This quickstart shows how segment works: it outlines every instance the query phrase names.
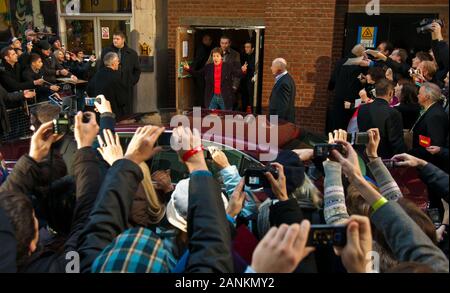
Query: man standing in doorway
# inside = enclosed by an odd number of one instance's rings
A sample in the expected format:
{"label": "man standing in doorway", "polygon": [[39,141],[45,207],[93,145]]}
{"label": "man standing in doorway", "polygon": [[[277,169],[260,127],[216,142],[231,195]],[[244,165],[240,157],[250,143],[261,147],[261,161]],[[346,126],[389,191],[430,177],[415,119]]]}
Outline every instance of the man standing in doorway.
{"label": "man standing in doorway", "polygon": [[249,107],[253,108],[254,90],[254,78],[256,70],[255,59],[255,49],[251,41],[247,41],[244,46],[244,53],[241,59],[242,65],[243,67],[246,63],[248,69],[246,74],[242,80],[241,88],[242,98],[242,111],[246,112]]}
{"label": "man standing in doorway", "polygon": [[[213,48],[213,41],[210,35],[205,34],[202,39],[201,45],[197,48],[194,61],[192,67],[194,71],[198,71],[205,67],[210,55]],[[196,93],[195,102],[196,106],[203,105],[203,98],[205,87],[205,82],[203,77],[198,77],[194,76],[195,88],[195,95]]]}
{"label": "man standing in doorway", "polygon": [[[221,37],[220,42],[220,49],[222,50],[223,54],[223,63],[228,63],[232,65],[235,71],[238,71],[241,67],[241,60],[240,55],[238,52],[231,48],[231,44],[232,44],[231,38],[225,35]],[[233,84],[232,87],[233,91],[233,95],[236,96],[235,95],[239,88],[240,82],[240,78],[236,76],[233,80]],[[211,56],[208,63],[209,64],[213,63],[213,57],[211,54]],[[235,96],[234,98],[236,101]]]}
{"label": "man standing in doorway", "polygon": [[273,61],[271,69],[276,81],[270,98],[270,115],[277,115],[279,118],[288,122],[295,123],[296,121],[295,113],[295,109],[296,87],[295,82],[287,70],[287,63],[285,59],[281,58],[278,58]]}
{"label": "man standing in doorway", "polygon": [[130,48],[126,43],[126,35],[122,32],[118,32],[113,34],[113,44],[109,47],[105,48],[102,52],[102,58],[101,67],[105,66],[103,58],[109,53],[112,52],[116,53],[119,57],[120,65],[121,82],[127,89],[126,96],[122,99],[126,101],[126,105],[124,109],[124,114],[133,114],[133,94],[134,86],[139,82],[141,71],[137,52]]}

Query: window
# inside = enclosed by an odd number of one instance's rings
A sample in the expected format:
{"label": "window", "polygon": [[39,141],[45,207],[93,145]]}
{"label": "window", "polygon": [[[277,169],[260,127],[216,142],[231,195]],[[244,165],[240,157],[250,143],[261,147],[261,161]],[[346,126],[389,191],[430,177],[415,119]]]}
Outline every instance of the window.
{"label": "window", "polygon": [[132,0],[61,0],[61,13],[66,13],[68,9],[69,11],[75,7],[78,1],[80,5],[79,9],[79,13],[128,13],[128,14],[132,13]]}

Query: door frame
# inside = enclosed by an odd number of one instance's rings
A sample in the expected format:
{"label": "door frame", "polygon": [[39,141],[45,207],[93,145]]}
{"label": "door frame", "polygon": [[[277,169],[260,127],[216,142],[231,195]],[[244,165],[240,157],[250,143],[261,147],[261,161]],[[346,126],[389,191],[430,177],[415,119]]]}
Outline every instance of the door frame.
{"label": "door frame", "polygon": [[[255,112],[259,112],[261,103],[262,91],[263,70],[264,54],[264,31],[266,30],[266,26],[214,26],[208,25],[204,26],[200,25],[182,25],[177,28],[177,36],[179,28],[184,28],[191,32],[194,36],[198,30],[253,30],[256,32],[255,55],[255,59],[256,73],[255,71],[256,80],[254,86],[255,88],[253,100],[253,108]],[[179,85],[180,81],[177,73],[176,80],[176,92],[177,97],[176,100],[178,100],[178,96],[181,96],[182,86]],[[176,64],[176,72],[178,72],[178,64]],[[177,45],[176,52],[176,56],[179,49]],[[177,56],[174,58],[177,59]],[[178,102],[177,103],[178,108]]]}

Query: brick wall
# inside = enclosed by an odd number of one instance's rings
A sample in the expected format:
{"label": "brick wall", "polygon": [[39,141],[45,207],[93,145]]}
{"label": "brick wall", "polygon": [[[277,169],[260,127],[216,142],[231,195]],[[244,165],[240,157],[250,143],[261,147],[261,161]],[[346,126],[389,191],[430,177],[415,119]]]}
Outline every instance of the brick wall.
{"label": "brick wall", "polygon": [[[349,11],[356,11],[363,8],[368,1],[364,0],[318,0],[314,1],[298,0],[224,0],[220,1],[202,0],[168,0],[169,90],[169,106],[175,105],[175,64],[176,28],[181,25],[181,20],[185,17],[224,17],[228,19],[238,19],[242,20],[263,19],[266,27],[265,36],[265,49],[263,85],[263,107],[267,107],[270,94],[274,81],[270,71],[270,64],[275,57],[284,57],[289,62],[289,69],[297,84],[297,99],[296,103],[298,124],[305,128],[318,132],[323,132],[325,125],[326,110],[330,96],[327,90],[327,86],[330,74],[334,61],[339,58],[342,50],[344,31],[345,14]],[[448,23],[448,0],[436,0],[428,1],[422,0],[413,2],[416,8],[411,8],[411,0],[381,0],[382,9],[416,9],[417,14],[425,10],[440,13]],[[441,5],[447,5],[447,11],[441,9]],[[448,38],[446,30],[444,35]]]}

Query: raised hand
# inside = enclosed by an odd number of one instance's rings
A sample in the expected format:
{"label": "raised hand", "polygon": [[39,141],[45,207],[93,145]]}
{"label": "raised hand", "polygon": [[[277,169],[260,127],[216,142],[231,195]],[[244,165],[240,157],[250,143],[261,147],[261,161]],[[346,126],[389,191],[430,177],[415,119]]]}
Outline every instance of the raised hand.
{"label": "raised hand", "polygon": [[273,175],[269,172],[265,174],[271,185],[272,191],[280,201],[288,201],[289,199],[287,192],[286,179],[284,171],[284,167],[280,164],[278,163],[274,163],[271,165],[277,169],[279,175],[278,179],[275,179]]}
{"label": "raised hand", "polygon": [[117,161],[124,158],[124,153],[120,142],[120,138],[118,134],[113,135],[110,129],[104,130],[104,134],[105,142],[100,135],[97,138],[100,146],[97,150],[102,156],[105,161],[111,166]]}
{"label": "raised hand", "polygon": [[237,216],[242,211],[246,197],[246,194],[244,190],[245,184],[245,179],[242,179],[231,196],[227,210],[227,214],[233,218]]}
{"label": "raised hand", "polygon": [[159,147],[155,147],[156,142],[160,136],[166,129],[154,126],[146,126],[137,130],[134,136],[129,145],[126,153],[125,158],[139,165],[144,162],[150,159],[162,149]]}
{"label": "raised hand", "polygon": [[273,228],[268,232],[264,238],[259,244],[254,252],[251,266],[256,273],[292,273],[302,261],[305,258],[314,251],[314,248],[306,247],[309,235],[310,227],[310,221],[304,220],[301,225],[297,224],[291,225],[293,226],[282,225],[278,228]]}
{"label": "raised hand", "polygon": [[29,156],[37,162],[39,163],[43,161],[48,155],[51,147],[53,143],[57,141],[58,135],[53,134],[53,122],[49,122],[40,126],[39,128],[33,136],[31,142]]}
{"label": "raised hand", "polygon": [[357,216],[352,216],[349,220],[347,230],[347,245],[343,248],[336,247],[334,248],[336,255],[340,256],[344,265],[348,273],[367,273],[367,258],[372,249],[372,237],[370,221],[367,217]]}
{"label": "raised hand", "polygon": [[[75,138],[77,142],[78,148],[79,149],[86,147],[91,147],[99,131],[99,127],[97,123],[95,114],[91,112],[84,113],[80,112],[75,116]],[[87,123],[83,122],[84,118],[90,120]]]}

